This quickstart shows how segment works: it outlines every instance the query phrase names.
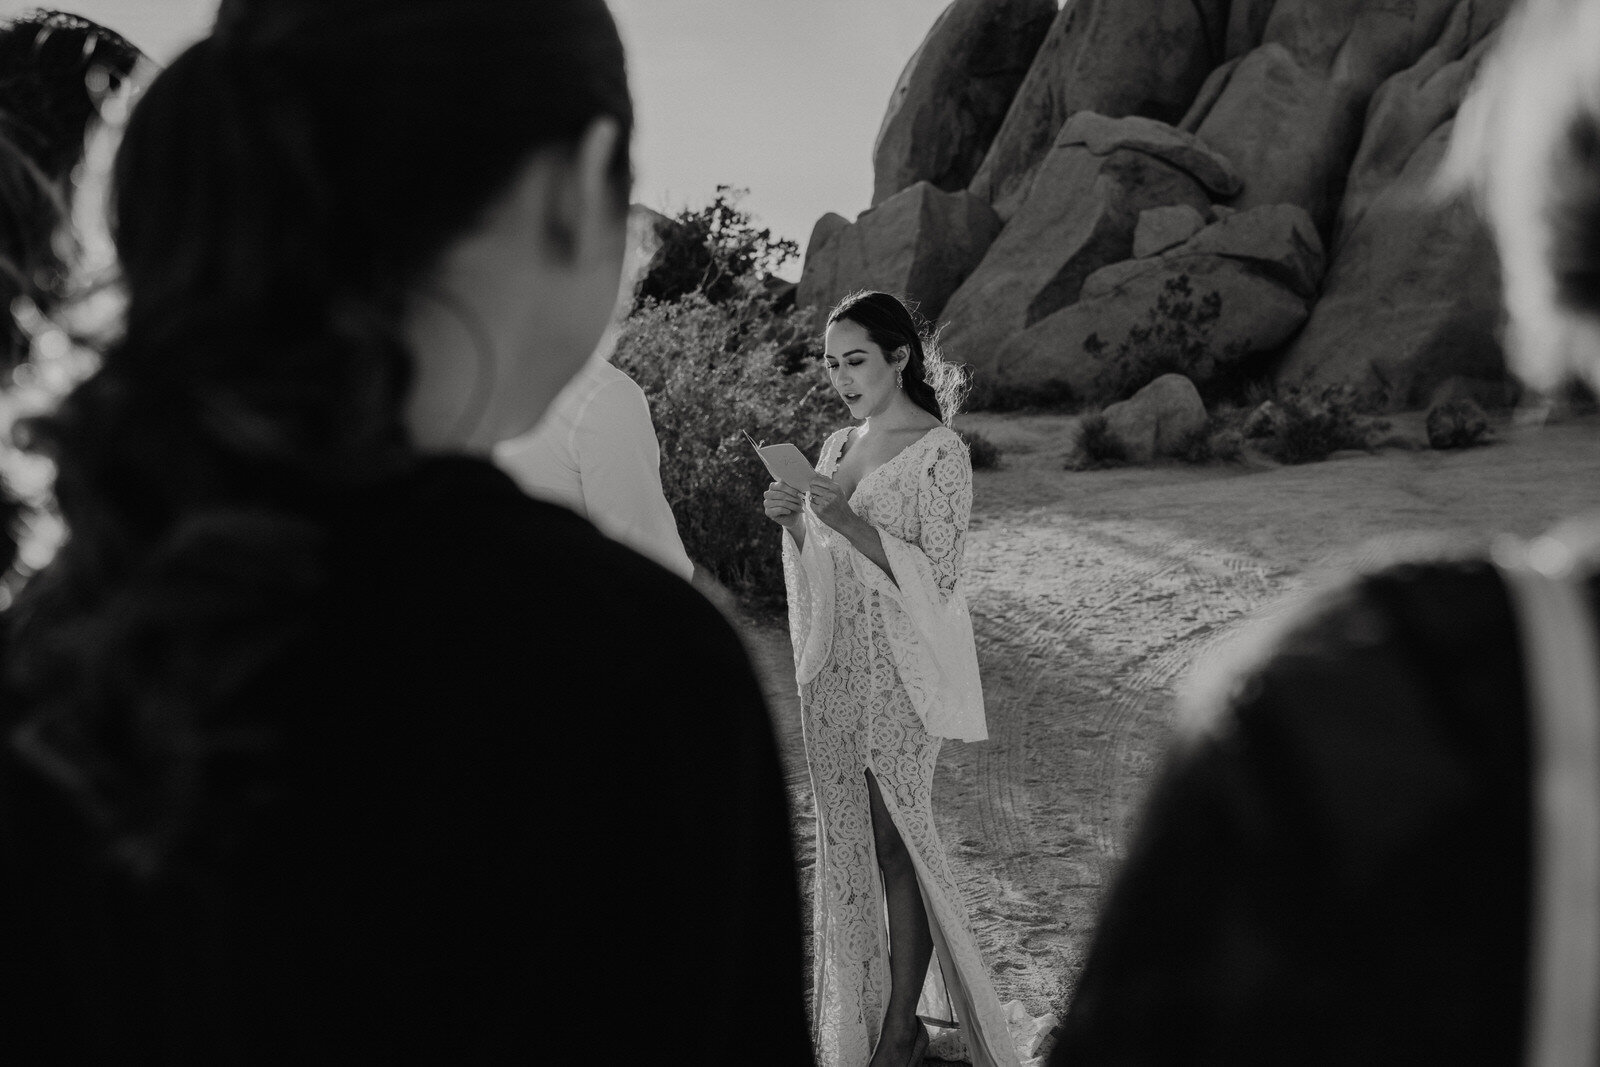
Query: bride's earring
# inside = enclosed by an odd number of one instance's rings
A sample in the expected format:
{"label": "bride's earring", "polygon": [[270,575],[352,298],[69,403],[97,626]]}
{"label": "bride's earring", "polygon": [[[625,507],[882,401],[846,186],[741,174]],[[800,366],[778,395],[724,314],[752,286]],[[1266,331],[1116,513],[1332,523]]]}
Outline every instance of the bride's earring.
{"label": "bride's earring", "polygon": [[903,377],[904,365],[899,363],[896,368],[897,389],[903,390]]}

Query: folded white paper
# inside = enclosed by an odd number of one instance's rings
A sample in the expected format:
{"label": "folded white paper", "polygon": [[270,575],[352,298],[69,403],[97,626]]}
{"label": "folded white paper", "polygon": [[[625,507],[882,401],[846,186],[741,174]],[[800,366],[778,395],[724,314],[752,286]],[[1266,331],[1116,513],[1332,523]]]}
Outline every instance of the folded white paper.
{"label": "folded white paper", "polygon": [[745,435],[774,479],[781,481],[802,492],[806,491],[816,473],[802,452],[789,442],[759,447],[746,431]]}

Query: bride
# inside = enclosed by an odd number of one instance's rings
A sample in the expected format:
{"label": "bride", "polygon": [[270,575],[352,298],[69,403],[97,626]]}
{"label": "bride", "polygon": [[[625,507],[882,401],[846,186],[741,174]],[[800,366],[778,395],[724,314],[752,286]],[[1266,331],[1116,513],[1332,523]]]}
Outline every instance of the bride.
{"label": "bride", "polygon": [[785,528],[784,559],[806,748],[816,800],[814,1040],[822,1062],[833,1067],[905,1067],[923,1062],[931,1025],[959,1028],[976,1067],[1017,1064],[1004,1018],[934,825],[931,796],[936,758],[944,737],[979,741],[987,736],[971,626],[960,580],[963,544],[972,501],[971,467],[965,444],[947,424],[959,402],[962,375],[930,349],[905,306],[888,293],[864,292],[847,297],[829,316],[824,355],[831,383],[861,425],[838,430],[825,443],[806,494],[777,481],[764,494],[765,513]]}

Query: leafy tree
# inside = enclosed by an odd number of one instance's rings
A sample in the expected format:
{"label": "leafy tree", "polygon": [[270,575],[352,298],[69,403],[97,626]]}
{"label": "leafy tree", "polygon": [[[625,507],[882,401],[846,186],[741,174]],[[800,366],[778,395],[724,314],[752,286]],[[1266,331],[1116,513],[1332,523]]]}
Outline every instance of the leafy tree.
{"label": "leafy tree", "polygon": [[636,311],[648,300],[664,303],[675,302],[692,293],[701,293],[711,304],[719,304],[743,295],[745,288],[741,283],[771,273],[801,254],[797,242],[773,237],[770,229],[757,229],[750,214],[737,205],[749,191],[718,184],[713,202],[699,209],[685,209],[657,228],[661,244],[638,290],[635,302]]}

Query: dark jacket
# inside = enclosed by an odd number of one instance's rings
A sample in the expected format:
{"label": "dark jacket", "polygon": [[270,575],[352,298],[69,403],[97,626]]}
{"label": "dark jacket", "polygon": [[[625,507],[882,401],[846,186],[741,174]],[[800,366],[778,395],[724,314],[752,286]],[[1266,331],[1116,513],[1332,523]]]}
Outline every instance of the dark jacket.
{"label": "dark jacket", "polygon": [[228,848],[147,884],[108,863],[79,810],[7,745],[0,754],[0,1057],[12,1062],[222,1063],[355,1062],[631,1062],[649,1048],[678,1048],[700,1063],[811,1063],[802,992],[801,930],[788,815],[774,739],[755,677],[730,625],[691,587],[561,509],[530,500],[487,462],[457,458],[425,461],[412,475],[341,501],[324,515],[326,579],[305,607],[293,644],[261,670],[248,702],[280,732],[259,808]]}
{"label": "dark jacket", "polygon": [[1201,732],[1184,741],[1155,784],[1124,866],[1103,908],[1092,947],[1051,1061],[1053,1065],[1200,1063],[1518,1063],[1526,1008],[1530,833],[1528,720],[1521,656],[1508,592],[1488,563],[1469,561],[1400,566],[1354,583],[1280,640],[1264,664],[1244,674]]}

